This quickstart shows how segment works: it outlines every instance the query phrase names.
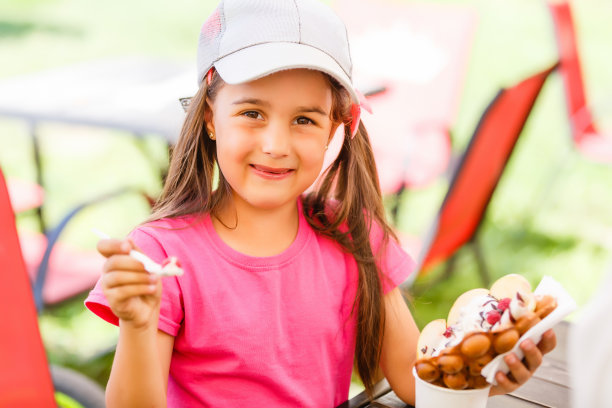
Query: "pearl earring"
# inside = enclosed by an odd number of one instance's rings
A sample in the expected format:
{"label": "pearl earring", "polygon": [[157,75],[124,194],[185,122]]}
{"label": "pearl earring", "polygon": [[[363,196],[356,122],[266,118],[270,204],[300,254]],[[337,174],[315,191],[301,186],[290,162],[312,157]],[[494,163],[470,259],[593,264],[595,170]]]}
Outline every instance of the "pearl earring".
{"label": "pearl earring", "polygon": [[209,133],[209,137],[211,140],[215,140],[215,137],[213,133],[211,132]]}

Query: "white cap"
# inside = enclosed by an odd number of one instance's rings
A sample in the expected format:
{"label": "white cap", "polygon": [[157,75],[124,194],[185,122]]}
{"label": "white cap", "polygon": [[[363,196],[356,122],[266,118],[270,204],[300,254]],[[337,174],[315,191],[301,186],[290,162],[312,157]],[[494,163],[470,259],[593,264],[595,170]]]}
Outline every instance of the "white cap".
{"label": "white cap", "polygon": [[222,0],[216,9],[203,25],[198,44],[198,83],[202,82],[208,72],[213,66],[224,81],[230,84],[237,84],[251,81],[282,70],[301,68],[318,70],[328,74],[340,82],[348,91],[354,104],[359,104],[360,99],[352,83],[352,64],[347,33],[344,23],[330,8],[317,0]]}

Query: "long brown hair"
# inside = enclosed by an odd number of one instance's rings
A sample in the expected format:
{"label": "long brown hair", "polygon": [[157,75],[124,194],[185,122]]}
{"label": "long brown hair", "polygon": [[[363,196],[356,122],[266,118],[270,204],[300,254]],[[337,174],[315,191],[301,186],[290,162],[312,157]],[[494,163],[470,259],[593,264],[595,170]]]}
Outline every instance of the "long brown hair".
{"label": "long brown hair", "polygon": [[[371,394],[378,370],[384,332],[384,308],[380,270],[371,246],[370,233],[372,223],[377,223],[383,231],[383,244],[380,248],[381,253],[390,235],[395,236],[386,221],[373,153],[367,132],[363,124],[359,124],[357,134],[351,139],[350,130],[351,117],[350,112],[351,103],[348,93],[335,79],[326,75],[332,91],[332,106],[331,119],[336,123],[343,122],[345,131],[343,143],[338,156],[320,178],[314,190],[303,198],[304,214],[309,223],[316,231],[333,239],[354,256],[358,267],[359,281],[353,309],[357,308],[357,332],[355,356],[355,365],[367,392]],[[215,71],[210,84],[203,83],[191,102],[179,139],[171,154],[169,170],[161,195],[154,207],[149,221],[191,214],[215,214],[229,198],[231,188],[219,170],[217,188],[213,192],[213,182],[217,158],[215,144],[207,135],[206,123],[207,99],[213,101],[223,81]],[[331,202],[338,203],[330,207]]]}

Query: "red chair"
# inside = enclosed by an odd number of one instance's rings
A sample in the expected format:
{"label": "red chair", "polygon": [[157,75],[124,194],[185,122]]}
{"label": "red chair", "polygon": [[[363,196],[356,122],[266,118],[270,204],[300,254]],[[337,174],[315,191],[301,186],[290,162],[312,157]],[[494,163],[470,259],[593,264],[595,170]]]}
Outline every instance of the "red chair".
{"label": "red chair", "polygon": [[39,312],[47,305],[55,305],[91,290],[99,278],[102,270],[105,260],[94,248],[85,250],[65,244],[59,241],[60,236],[69,222],[82,210],[91,206],[127,193],[135,193],[143,197],[150,206],[154,201],[143,191],[126,187],[97,197],[89,201],[82,203],[74,208],[55,226],[43,234],[23,232],[19,235],[27,268],[33,283],[33,291],[37,308]]}
{"label": "red chair", "polygon": [[[72,246],[59,241],[59,237],[67,225],[80,211],[89,206],[128,192],[134,192],[144,197],[151,207],[153,200],[145,192],[135,189],[123,188],[101,196],[77,206],[68,213],[57,225],[43,233],[27,231],[20,231],[19,237],[22,254],[33,288],[36,307],[39,313],[46,305],[56,305],[92,289],[99,277],[104,263],[104,258],[93,248],[83,249]],[[37,210],[37,216],[41,229],[45,227],[42,209],[44,205],[44,189],[37,184],[9,178],[8,191],[12,206],[16,213],[26,211]]]}
{"label": "red chair", "polygon": [[576,32],[570,5],[567,1],[555,1],[548,4],[554,25],[560,61],[559,71],[561,75],[565,91],[571,131],[574,146],[581,154],[595,162],[612,164],[612,134],[604,134],[597,128],[586,96],[577,42]]}
{"label": "red chair", "polygon": [[[137,189],[123,188],[113,192],[99,196],[72,209],[58,224],[42,233],[38,232],[20,231],[19,236],[20,244],[27,271],[32,283],[34,298],[38,313],[46,306],[56,305],[91,290],[99,278],[105,259],[94,249],[83,249],[60,242],[59,237],[69,222],[82,210],[90,206],[126,193],[136,193],[144,197],[151,206],[153,201],[147,194]],[[22,199],[20,194],[16,194],[15,184],[11,183],[11,200],[15,209]],[[37,217],[41,218],[41,211]]]}
{"label": "red chair", "polygon": [[[420,253],[418,264],[418,275],[423,276],[440,263],[449,260],[443,279],[447,278],[452,272],[454,255],[458,249],[467,244],[471,244],[477,258],[480,274],[485,286],[489,286],[489,276],[476,239],[476,234],[495,189],[537,98],[547,78],[558,65],[555,65],[526,79],[514,86],[500,91],[485,111],[455,171],[446,196]],[[401,285],[405,288],[411,286],[412,280]]]}

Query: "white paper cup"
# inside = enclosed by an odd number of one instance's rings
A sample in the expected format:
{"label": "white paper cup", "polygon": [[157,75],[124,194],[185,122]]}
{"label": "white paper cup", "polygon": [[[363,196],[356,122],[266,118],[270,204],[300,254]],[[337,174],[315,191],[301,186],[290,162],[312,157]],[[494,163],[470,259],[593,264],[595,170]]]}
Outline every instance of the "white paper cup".
{"label": "white paper cup", "polygon": [[486,408],[489,393],[491,386],[479,389],[459,390],[455,390],[434,385],[427,382],[419,378],[414,367],[413,374],[415,378],[415,408],[439,408],[443,407],[462,408]]}

